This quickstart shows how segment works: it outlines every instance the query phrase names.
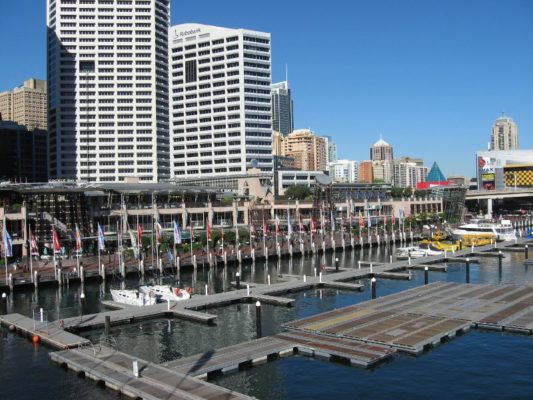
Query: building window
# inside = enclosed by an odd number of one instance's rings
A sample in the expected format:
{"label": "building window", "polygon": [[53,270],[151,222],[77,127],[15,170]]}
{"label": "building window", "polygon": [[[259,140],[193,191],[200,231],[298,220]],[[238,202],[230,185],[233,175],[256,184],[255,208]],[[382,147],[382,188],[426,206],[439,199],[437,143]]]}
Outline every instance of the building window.
{"label": "building window", "polygon": [[190,60],[185,62],[185,77],[186,83],[192,82],[196,82],[197,80],[197,69],[196,60]]}

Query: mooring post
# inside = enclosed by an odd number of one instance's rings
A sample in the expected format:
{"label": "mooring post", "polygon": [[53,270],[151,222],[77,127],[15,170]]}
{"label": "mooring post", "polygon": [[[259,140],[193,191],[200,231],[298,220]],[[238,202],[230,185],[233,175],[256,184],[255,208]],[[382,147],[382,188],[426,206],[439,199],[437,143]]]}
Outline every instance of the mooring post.
{"label": "mooring post", "polygon": [[459,240],[459,250],[462,250],[463,248],[463,244],[462,240],[463,239]]}
{"label": "mooring post", "polygon": [[426,286],[429,282],[429,271],[428,266],[425,266],[424,269],[424,282]]}
{"label": "mooring post", "polygon": [[261,305],[260,301],[258,301],[255,303],[256,309],[256,329],[257,337],[258,339],[262,337],[261,315]]}
{"label": "mooring post", "polygon": [[238,271],[236,274],[236,287],[238,291],[240,288],[240,274]]}
{"label": "mooring post", "polygon": [[337,258],[335,258],[335,271],[338,272],[339,272],[339,259]]}
{"label": "mooring post", "polygon": [[322,283],[322,272],[320,272],[319,275],[319,283]]}
{"label": "mooring post", "polygon": [[501,251],[501,249],[498,253],[498,264],[500,271],[502,267],[502,263],[503,255]]}
{"label": "mooring post", "polygon": [[361,269],[361,262],[359,259],[358,264],[358,269]]}
{"label": "mooring post", "polygon": [[373,263],[370,263],[370,273],[373,273]]}
{"label": "mooring post", "polygon": [[196,254],[194,254],[193,257],[193,266],[195,270],[197,267],[197,261]]}
{"label": "mooring post", "polygon": [[371,295],[372,299],[376,299],[376,279],[374,276],[371,280]]}
{"label": "mooring post", "polygon": [[106,315],[105,318],[105,336],[108,337],[110,333],[110,325],[111,317],[108,315]]}
{"label": "mooring post", "polygon": [[251,250],[251,257],[253,262],[255,263],[255,250],[253,247]]}
{"label": "mooring post", "polygon": [[208,286],[209,285],[205,284],[205,296],[208,296],[209,292],[208,291]]}
{"label": "mooring post", "polygon": [[105,266],[102,262],[101,267],[101,275],[102,281],[105,281],[106,279],[106,271]]}
{"label": "mooring post", "polygon": [[528,247],[527,243],[524,247],[524,251],[525,259],[528,259]]}
{"label": "mooring post", "polygon": [[390,255],[390,262],[392,265],[393,261],[393,257],[394,256]]}
{"label": "mooring post", "polygon": [[[10,287],[10,291],[12,294],[14,287],[14,280],[12,274],[13,273],[9,273],[8,279],[9,289]],[[7,266],[6,267],[7,269]]]}
{"label": "mooring post", "polygon": [[271,285],[271,277],[269,273],[267,276],[267,284],[270,285]]}
{"label": "mooring post", "polygon": [[[34,271],[34,288],[37,289],[38,289],[39,278],[38,271]],[[60,272],[59,279],[59,286],[61,286],[61,274]]]}
{"label": "mooring post", "polygon": [[307,280],[305,273],[303,276],[303,282],[305,283]]}
{"label": "mooring post", "polygon": [[82,266],[80,266],[80,272],[79,270],[80,276],[80,280],[82,284],[84,284],[85,278],[84,267]]}
{"label": "mooring post", "polygon": [[133,360],[132,365],[133,373],[134,377],[138,378],[139,376],[138,360]]}
{"label": "mooring post", "polygon": [[7,294],[4,292],[3,292],[1,297],[0,304],[0,315],[4,315],[7,314]]}
{"label": "mooring post", "polygon": [[250,294],[250,286],[251,285],[247,284],[247,295],[249,298]]}
{"label": "mooring post", "polygon": [[466,258],[466,264],[465,268],[466,278],[466,283],[470,283],[470,259],[468,258]]}

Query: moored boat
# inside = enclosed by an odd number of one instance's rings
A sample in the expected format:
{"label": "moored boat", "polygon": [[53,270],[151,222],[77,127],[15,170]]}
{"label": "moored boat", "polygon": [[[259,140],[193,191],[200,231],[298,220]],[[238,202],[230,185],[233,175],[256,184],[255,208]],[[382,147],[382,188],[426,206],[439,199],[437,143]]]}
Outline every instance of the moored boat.
{"label": "moored boat", "polygon": [[492,236],[494,240],[505,241],[516,240],[516,235],[510,220],[503,220],[497,224],[489,221],[476,219],[469,221],[471,222],[461,225],[452,231],[453,240],[462,240],[467,235],[477,235],[482,234],[487,236],[484,237]]}

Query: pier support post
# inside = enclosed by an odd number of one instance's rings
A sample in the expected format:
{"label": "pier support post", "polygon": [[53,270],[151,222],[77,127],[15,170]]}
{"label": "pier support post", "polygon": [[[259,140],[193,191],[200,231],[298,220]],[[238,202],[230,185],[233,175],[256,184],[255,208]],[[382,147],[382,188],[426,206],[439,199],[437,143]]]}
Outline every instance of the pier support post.
{"label": "pier support post", "polygon": [[474,253],[474,244],[472,244],[471,247],[471,253]]}
{"label": "pier support post", "polygon": [[350,239],[350,243],[352,250],[354,247],[354,239],[353,234]]}
{"label": "pier support post", "polygon": [[319,283],[322,283],[322,272],[320,272],[319,275]]}
{"label": "pier support post", "polygon": [[163,275],[163,261],[160,257],[159,262],[159,267],[158,265],[159,271],[159,276],[162,277]]}
{"label": "pier support post", "polygon": [[209,285],[205,284],[205,296],[208,296],[209,292],[208,290],[208,286]]}
{"label": "pier support post", "polygon": [[343,250],[345,250],[345,240],[343,236],[341,243],[341,247],[342,245]]}
{"label": "pier support post", "polygon": [[197,261],[196,254],[194,254],[193,257],[193,266],[195,270],[197,267]]}
{"label": "pier support post", "polygon": [[180,257],[176,257],[176,267],[178,275],[181,267],[181,262]]}
{"label": "pier support post", "polygon": [[228,252],[224,251],[223,256],[224,266],[227,266],[228,264],[227,257],[227,253]]}
{"label": "pier support post", "polygon": [[255,303],[256,309],[256,329],[257,339],[261,338],[262,336],[261,314],[261,305],[260,301],[258,301]]}
{"label": "pier support post", "polygon": [[299,246],[300,248],[300,253],[303,255],[305,251],[304,246],[305,245],[301,242]]}
{"label": "pier support post", "polygon": [[85,271],[83,266],[80,266],[80,271],[79,269],[80,276],[80,280],[83,285],[85,281]]}
{"label": "pier support post", "polygon": [[137,360],[133,360],[132,364],[132,368],[134,377],[138,378],[139,377],[139,373],[138,362]]}
{"label": "pier support post", "polygon": [[255,263],[255,250],[253,247],[251,250],[251,254],[252,262]]}
{"label": "pier support post", "polygon": [[271,277],[269,273],[267,276],[267,284],[270,285],[271,285]]}
{"label": "pier support post", "polygon": [[[13,273],[9,273],[8,279],[8,283],[10,290],[11,294],[13,292],[14,286],[14,280],[12,274]],[[7,269],[7,266],[6,267]]]}
{"label": "pier support post", "polygon": [[368,236],[368,244],[370,248],[372,245],[372,236],[370,233]]}
{"label": "pier support post", "polygon": [[470,283],[470,259],[468,258],[466,258],[466,264],[465,268],[466,278],[466,283]]}
{"label": "pier support post", "polygon": [[239,264],[242,264],[242,253],[240,249],[239,248],[238,253],[237,255]]}
{"label": "pier support post", "polygon": [[265,260],[268,260],[269,250],[268,252],[268,247],[265,247],[264,251],[265,255],[264,253],[265,256]]}
{"label": "pier support post", "polygon": [[370,263],[370,268],[369,266],[370,270],[371,275],[373,272],[373,263]]}
{"label": "pier support post", "polygon": [[361,236],[359,239],[359,244],[362,249],[364,242],[363,244],[363,239]]}
{"label": "pier support post", "polygon": [[325,241],[322,241],[322,251],[324,254],[326,250],[326,246]]}
{"label": "pier support post", "polygon": [[502,267],[502,263],[503,255],[502,251],[499,251],[498,254],[498,266],[500,270]]}
{"label": "pier support post", "polygon": [[377,241],[378,248],[380,245],[380,235],[378,234],[376,239]]}
{"label": "pier support post", "polygon": [[334,252],[336,248],[336,244],[335,239],[332,238],[331,243],[331,247]]}
{"label": "pier support post", "polygon": [[250,286],[251,285],[247,284],[247,295],[249,298],[250,294]]}
{"label": "pier support post", "polygon": [[238,271],[236,274],[236,287],[238,291],[240,288],[240,274]]}
{"label": "pier support post", "polygon": [[525,259],[528,259],[528,247],[527,243],[524,247],[524,251]]}
{"label": "pier support post", "polygon": [[293,248],[292,244],[289,244],[289,254],[291,258],[293,255]]}
{"label": "pier support post", "polygon": [[389,258],[390,258],[390,262],[392,265],[393,261],[393,257],[391,254]]}
{"label": "pier support post", "polygon": [[7,294],[4,292],[3,291],[0,301],[0,315],[6,315],[7,313]]}
{"label": "pier support post", "polygon": [[103,282],[104,281],[106,280],[106,271],[105,266],[102,262],[101,267],[100,274]]}
{"label": "pier support post", "polygon": [[361,269],[361,262],[359,259],[358,264],[358,269]]}
{"label": "pier support post", "polygon": [[105,318],[105,328],[104,333],[105,331],[105,336],[108,337],[110,333],[110,325],[111,317],[108,315],[106,315]]}
{"label": "pier support post", "polygon": [[[39,278],[38,271],[34,271],[34,280],[33,278],[34,288],[37,289],[38,289]],[[62,279],[61,272],[58,276],[59,286],[61,286],[61,277]]]}
{"label": "pier support post", "polygon": [[303,282],[306,283],[307,281],[306,275],[304,273],[303,278]]}
{"label": "pier support post", "polygon": [[426,286],[429,282],[429,271],[427,266],[425,266],[424,269],[424,282]]}
{"label": "pier support post", "polygon": [[373,277],[371,280],[371,297],[372,299],[376,299],[376,278]]}
{"label": "pier support post", "polygon": [[338,272],[339,272],[339,259],[337,258],[335,258],[335,271]]}
{"label": "pier support post", "polygon": [[281,257],[281,247],[278,243],[277,248],[277,256],[279,260]]}
{"label": "pier support post", "polygon": [[315,253],[316,249],[315,243],[313,242],[311,242],[311,250],[313,254]]}

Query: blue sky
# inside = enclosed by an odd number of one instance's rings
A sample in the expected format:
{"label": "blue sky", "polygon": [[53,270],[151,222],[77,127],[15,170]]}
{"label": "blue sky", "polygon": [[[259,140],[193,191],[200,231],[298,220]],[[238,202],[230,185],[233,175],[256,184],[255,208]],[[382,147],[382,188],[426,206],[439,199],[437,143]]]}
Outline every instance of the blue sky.
{"label": "blue sky", "polygon": [[[424,158],[428,167],[436,160],[445,175],[458,174],[474,176],[474,151],[486,149],[492,123],[504,111],[518,123],[520,148],[533,148],[533,0],[384,0],[278,1],[222,0],[183,1],[171,0],[172,24],[192,22],[264,31],[272,33],[272,59],[273,81],[283,80],[287,63],[295,107],[295,127],[310,128],[320,135],[331,135],[338,144],[340,158],[368,159],[370,145],[381,136],[393,145],[396,156],[407,155]],[[28,77],[46,78],[45,0],[0,0],[0,33],[3,40],[0,67],[0,91],[19,85]]]}

